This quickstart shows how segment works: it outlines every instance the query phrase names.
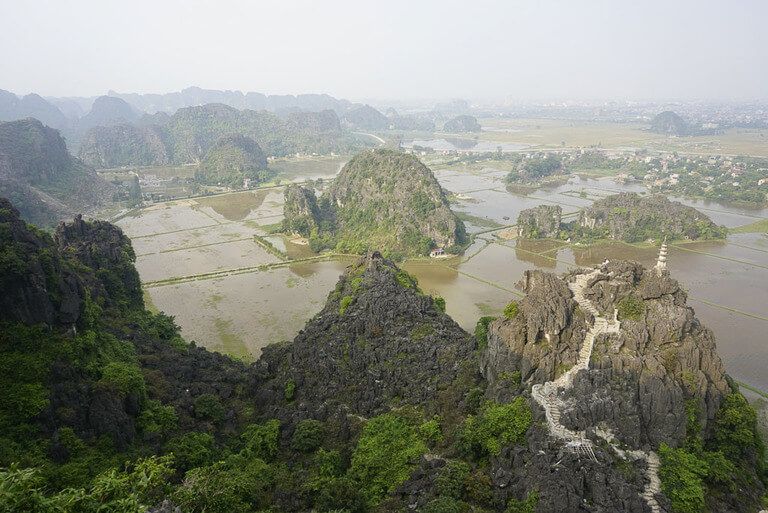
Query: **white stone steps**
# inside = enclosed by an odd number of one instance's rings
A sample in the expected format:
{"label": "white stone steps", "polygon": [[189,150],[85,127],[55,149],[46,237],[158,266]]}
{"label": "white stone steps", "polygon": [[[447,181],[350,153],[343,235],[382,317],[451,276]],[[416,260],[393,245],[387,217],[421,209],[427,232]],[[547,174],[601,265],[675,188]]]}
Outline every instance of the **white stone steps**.
{"label": "white stone steps", "polygon": [[[596,307],[585,297],[583,292],[592,277],[601,271],[597,269],[589,273],[577,275],[574,282],[568,284],[575,300],[583,310],[591,314],[594,319],[592,324],[585,336],[578,354],[577,364],[555,380],[533,386],[531,391],[533,399],[544,409],[549,431],[552,437],[562,440],[581,454],[588,454],[593,460],[597,461],[592,450],[592,442],[585,438],[585,432],[576,432],[568,429],[560,423],[561,413],[557,397],[559,387],[567,391],[572,385],[575,374],[582,370],[588,369],[595,341],[598,335],[605,332],[618,333],[620,329],[620,322],[615,319],[609,320],[601,316]],[[645,453],[641,451],[624,451],[615,444],[613,437],[607,435],[598,428],[597,433],[609,443],[625,459],[629,453],[636,458],[644,458],[647,464],[646,477],[648,481],[641,496],[649,506],[653,513],[663,513],[654,495],[661,493],[661,484],[658,475],[660,462],[655,452]]]}

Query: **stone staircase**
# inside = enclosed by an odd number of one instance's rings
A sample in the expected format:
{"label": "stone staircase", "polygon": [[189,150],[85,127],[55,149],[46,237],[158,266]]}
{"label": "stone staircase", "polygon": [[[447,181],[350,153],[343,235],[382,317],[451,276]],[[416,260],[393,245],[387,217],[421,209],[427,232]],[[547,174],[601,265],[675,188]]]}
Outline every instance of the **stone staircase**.
{"label": "stone staircase", "polygon": [[[575,431],[567,428],[560,423],[562,402],[560,395],[572,387],[574,377],[578,372],[589,368],[595,340],[602,333],[617,333],[621,330],[615,309],[613,319],[609,320],[602,316],[595,306],[584,295],[584,291],[591,279],[600,273],[599,268],[588,273],[577,275],[574,281],[568,285],[581,309],[590,314],[594,320],[583,341],[576,364],[570,369],[553,381],[533,385],[531,392],[532,397],[544,410],[550,435],[564,442],[567,447],[577,453],[588,455],[593,461],[597,461],[593,451],[593,444],[583,431]],[[641,495],[653,513],[663,513],[655,497],[662,490],[658,472],[660,462],[658,456],[653,452],[647,453],[639,450],[627,451],[620,449],[613,436],[607,431],[597,428],[596,433],[610,444],[623,459],[645,459],[647,466],[646,474],[647,483]]]}

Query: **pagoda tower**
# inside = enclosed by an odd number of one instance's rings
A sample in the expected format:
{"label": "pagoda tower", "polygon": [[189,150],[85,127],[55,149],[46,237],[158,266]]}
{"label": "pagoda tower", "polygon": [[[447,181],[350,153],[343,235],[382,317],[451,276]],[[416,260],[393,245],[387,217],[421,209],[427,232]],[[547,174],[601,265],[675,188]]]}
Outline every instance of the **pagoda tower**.
{"label": "pagoda tower", "polygon": [[655,269],[658,275],[660,276],[666,272],[667,272],[667,251],[666,236],[661,245]]}

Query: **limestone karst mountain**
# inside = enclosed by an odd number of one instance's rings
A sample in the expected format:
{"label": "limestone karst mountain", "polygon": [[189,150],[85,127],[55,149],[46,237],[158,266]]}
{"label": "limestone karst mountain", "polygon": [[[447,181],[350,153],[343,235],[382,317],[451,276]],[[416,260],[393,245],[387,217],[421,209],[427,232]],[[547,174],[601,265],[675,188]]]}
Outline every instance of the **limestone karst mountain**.
{"label": "limestone karst mountain", "polygon": [[48,127],[32,118],[0,124],[0,195],[7,197],[20,206],[22,216],[30,222],[47,226],[54,224],[63,218],[72,216],[75,212],[90,211],[112,199],[112,186],[97,176],[93,170],[69,154],[64,140],[57,130]]}
{"label": "limestone karst mountain", "polygon": [[347,163],[331,185],[318,200],[312,190],[297,190],[300,186],[293,186],[286,189],[284,229],[309,237],[314,249],[332,248],[361,254],[369,249],[382,248],[383,253],[396,257],[426,255],[435,247],[456,252],[457,246],[465,242],[466,234],[463,224],[450,209],[446,196],[431,171],[413,155],[390,150],[374,150],[360,153]]}
{"label": "limestone karst mountain", "polygon": [[696,209],[671,200],[662,195],[643,196],[636,193],[618,193],[595,201],[592,205],[581,210],[578,219],[567,223],[562,222],[558,207],[544,205],[521,211],[518,217],[518,231],[520,237],[529,239],[548,238],[568,238],[574,241],[588,242],[603,239],[620,240],[626,242],[641,242],[649,239],[692,240],[722,239],[727,233],[726,228],[716,224],[706,215]]}
{"label": "limestone karst mountain", "polygon": [[480,132],[482,129],[476,118],[469,115],[459,115],[447,121],[443,126],[442,131],[452,133],[475,132]]}
{"label": "limestone karst mountain", "polygon": [[389,124],[387,117],[376,109],[368,105],[362,105],[351,109],[344,114],[344,121],[353,128],[363,130],[384,130],[388,128]]}
{"label": "limestone karst mountain", "polygon": [[255,183],[266,180],[268,176],[267,165],[267,160],[261,148],[253,139],[240,135],[229,135],[221,138],[210,148],[195,175],[196,180],[203,183],[222,183],[240,186],[245,178]]}
{"label": "limestone karst mountain", "polygon": [[94,127],[107,127],[134,122],[141,116],[126,102],[119,98],[108,96],[100,96],[94,100],[90,110],[87,114],[80,118],[77,124],[80,131],[86,131]]}
{"label": "limestone karst mountain", "polygon": [[241,110],[222,104],[207,104],[178,109],[171,117],[163,113],[147,116],[128,126],[122,124],[117,127],[94,127],[85,134],[80,149],[80,155],[94,166],[104,162],[122,165],[142,165],[146,162],[161,163],[168,161],[178,164],[198,163],[203,160],[208,152],[222,137],[240,135],[254,140],[267,156],[284,156],[299,153],[318,153],[341,152],[360,147],[361,143],[351,138],[340,130],[338,116],[332,111],[328,110],[317,113],[297,113],[289,115],[287,121],[268,111]]}
{"label": "limestone karst mountain", "polygon": [[46,125],[58,129],[63,129],[67,127],[69,123],[67,119],[61,111],[54,105],[37,94],[30,94],[20,97],[8,91],[0,90],[0,121],[12,121],[30,118],[34,118]]}
{"label": "limestone karst mountain", "polygon": [[665,111],[656,115],[651,121],[650,130],[654,132],[674,136],[680,136],[691,135],[692,131],[684,119],[676,113],[672,111]]}

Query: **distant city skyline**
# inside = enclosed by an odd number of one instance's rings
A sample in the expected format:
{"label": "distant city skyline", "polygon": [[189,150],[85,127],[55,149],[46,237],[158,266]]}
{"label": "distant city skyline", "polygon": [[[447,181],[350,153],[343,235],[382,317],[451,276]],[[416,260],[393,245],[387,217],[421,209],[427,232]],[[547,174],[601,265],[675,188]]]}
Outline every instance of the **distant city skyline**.
{"label": "distant city skyline", "polygon": [[768,32],[761,26],[768,17],[768,3],[760,0],[648,2],[591,0],[582,2],[437,1],[376,3],[344,1],[203,1],[195,0],[135,1],[127,4],[110,1],[45,1],[13,2],[4,0],[0,6],[0,88],[22,95],[32,92],[47,96],[98,96],[112,90],[122,93],[168,93],[194,85],[208,89],[255,91],[267,94],[323,93],[352,100],[429,100],[465,98],[478,102],[591,100],[682,101],[705,100],[768,100]]}

